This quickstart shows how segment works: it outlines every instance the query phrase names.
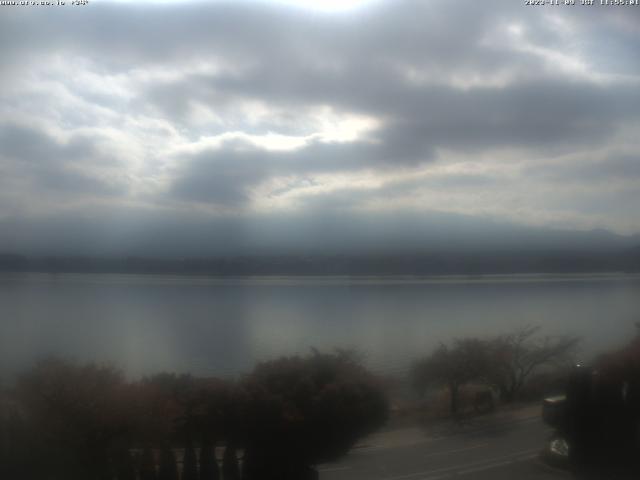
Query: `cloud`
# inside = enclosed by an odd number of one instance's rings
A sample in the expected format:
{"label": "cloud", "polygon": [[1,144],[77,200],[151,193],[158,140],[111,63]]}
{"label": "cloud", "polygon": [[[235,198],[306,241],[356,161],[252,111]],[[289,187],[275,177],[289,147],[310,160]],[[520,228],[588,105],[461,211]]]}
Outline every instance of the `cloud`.
{"label": "cloud", "polygon": [[5,124],[0,131],[0,165],[6,177],[22,184],[29,190],[29,183],[32,189],[39,191],[47,190],[69,194],[104,195],[126,195],[127,189],[126,181],[116,174],[110,177],[108,169],[119,166],[117,162],[105,155],[104,151],[97,146],[98,139],[77,135],[65,141],[60,141],[37,128],[12,124]]}
{"label": "cloud", "polygon": [[0,128],[1,217],[53,218],[70,210],[89,217],[104,209],[134,208],[165,219],[193,210],[233,217],[239,224],[250,225],[258,214],[271,219],[293,212],[306,212],[318,222],[340,210],[389,226],[391,212],[441,212],[542,226],[600,227],[626,233],[640,232],[640,215],[621,207],[637,189],[640,148],[632,133],[640,121],[640,62],[633,47],[639,38],[640,10],[582,6],[532,9],[516,3],[494,2],[373,1],[345,11],[318,11],[277,2],[241,1],[158,3],[95,2],[85,9],[5,7],[0,23],[0,40],[6,47],[0,55],[5,82],[0,95]]}

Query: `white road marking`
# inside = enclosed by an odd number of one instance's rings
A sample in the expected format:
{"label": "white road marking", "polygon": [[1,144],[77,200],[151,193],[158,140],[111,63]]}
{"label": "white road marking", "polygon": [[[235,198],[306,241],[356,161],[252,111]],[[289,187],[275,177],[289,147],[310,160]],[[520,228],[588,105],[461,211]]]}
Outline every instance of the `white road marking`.
{"label": "white road marking", "polygon": [[436,442],[445,439],[453,437],[479,433],[490,431],[512,424],[527,424],[541,421],[539,416],[534,416],[521,419],[515,419],[498,423],[494,425],[488,425],[467,431],[451,432],[428,437],[416,438],[406,441],[394,442],[380,445],[370,444],[362,444],[356,445],[352,451],[353,454],[364,455],[372,453],[376,453],[381,450],[398,449],[423,444]]}
{"label": "white road marking", "polygon": [[353,467],[345,466],[340,466],[342,467],[337,467],[319,468],[318,471],[321,472],[331,472],[347,470],[352,468]]}
{"label": "white road marking", "polygon": [[462,470],[456,472],[457,475],[463,475],[471,473],[474,473],[510,464],[528,460],[535,458],[539,455],[535,454],[531,454],[505,461],[494,463],[489,464],[484,466]]}
{"label": "white road marking", "polygon": [[450,477],[456,475],[476,472],[526,460],[536,457],[539,449],[529,449],[514,453],[464,465],[459,465],[437,469],[384,478],[383,480],[402,480],[420,477],[420,480],[437,480]]}
{"label": "white road marking", "polygon": [[445,455],[458,453],[484,447],[490,445],[487,443],[481,443],[483,444],[479,444],[468,447],[458,449],[432,453],[427,455],[424,455],[420,458],[428,458],[432,457]]}

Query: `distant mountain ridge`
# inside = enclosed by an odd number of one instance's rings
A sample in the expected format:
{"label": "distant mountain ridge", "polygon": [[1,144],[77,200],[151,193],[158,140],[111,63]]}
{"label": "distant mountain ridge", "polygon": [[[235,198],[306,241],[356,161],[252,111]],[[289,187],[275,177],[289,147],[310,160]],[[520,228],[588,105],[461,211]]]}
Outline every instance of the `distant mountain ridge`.
{"label": "distant mountain ridge", "polygon": [[0,271],[11,272],[80,273],[130,273],[227,276],[240,275],[447,275],[458,274],[471,275],[494,274],[541,273],[640,272],[640,245],[611,252],[557,250],[512,252],[387,254],[373,255],[288,255],[187,258],[178,259],[142,257],[110,258],[69,256],[30,257],[14,254],[0,254]]}
{"label": "distant mountain ridge", "polygon": [[526,225],[473,216],[438,212],[423,213],[399,212],[394,214],[361,215],[354,217],[344,213],[332,215],[294,215],[278,217],[218,218],[191,217],[153,220],[134,217],[117,224],[93,219],[59,218],[48,223],[29,223],[6,220],[0,221],[0,254],[0,271],[62,272],[105,272],[216,275],[378,275],[405,274],[410,275],[640,271],[640,235],[622,235],[604,229],[576,230]]}

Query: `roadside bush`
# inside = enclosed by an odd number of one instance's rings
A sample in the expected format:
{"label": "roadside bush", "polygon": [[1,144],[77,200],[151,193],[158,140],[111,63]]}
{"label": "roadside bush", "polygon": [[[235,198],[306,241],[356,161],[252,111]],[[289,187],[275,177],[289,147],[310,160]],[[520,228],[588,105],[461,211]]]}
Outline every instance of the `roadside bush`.
{"label": "roadside bush", "polygon": [[[213,447],[218,441],[227,445],[223,469],[227,478],[240,477],[235,453],[244,451],[246,472],[260,472],[260,478],[301,479],[314,474],[310,466],[342,456],[361,437],[382,425],[388,414],[388,403],[377,380],[347,353],[321,354],[317,352],[306,357],[289,357],[260,364],[239,384],[213,379],[198,379],[188,375],[160,374],[135,382],[125,382],[118,370],[94,365],[79,365],[58,359],[47,359],[25,374],[14,388],[12,401],[23,414],[15,416],[0,415],[0,454],[2,478],[65,480],[105,480],[130,478],[176,480],[178,476],[174,449],[186,446],[182,479],[206,478],[212,480],[219,477]],[[199,473],[196,463],[195,446],[202,446]],[[141,450],[133,459],[130,453]],[[1,405],[9,405],[3,397]]]}
{"label": "roadside bush", "polygon": [[315,352],[307,357],[289,357],[259,364],[244,382],[239,393],[242,397],[239,403],[243,406],[243,422],[241,430],[246,452],[246,463],[248,473],[260,472],[261,478],[299,478],[300,473],[308,470],[309,466],[335,459],[347,452],[360,437],[380,427],[388,417],[388,403],[374,377],[368,372],[348,353],[324,354]]}
{"label": "roadside bush", "polygon": [[24,472],[23,478],[36,478],[45,473],[46,478],[67,480],[75,478],[85,480],[106,478],[111,470],[110,457],[128,444],[130,428],[132,421],[130,406],[130,392],[120,373],[115,369],[93,365],[80,366],[57,359],[48,359],[39,363],[19,380],[16,391],[16,398],[26,413],[25,431],[30,432],[28,444],[23,446],[29,453],[28,472]]}

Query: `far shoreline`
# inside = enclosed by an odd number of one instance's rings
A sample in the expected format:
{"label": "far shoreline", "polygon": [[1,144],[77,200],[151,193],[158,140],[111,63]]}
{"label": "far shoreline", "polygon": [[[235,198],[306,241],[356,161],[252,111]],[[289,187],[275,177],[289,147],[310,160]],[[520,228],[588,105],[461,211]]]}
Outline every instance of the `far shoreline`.
{"label": "far shoreline", "polygon": [[32,280],[68,280],[97,278],[131,280],[135,283],[139,280],[143,283],[174,283],[170,280],[182,283],[209,284],[244,285],[250,286],[339,285],[343,284],[364,285],[384,284],[389,285],[449,284],[484,283],[490,284],[511,283],[530,283],[632,280],[640,280],[640,272],[611,271],[577,272],[523,272],[501,273],[447,274],[395,274],[391,273],[371,274],[255,274],[227,274],[152,272],[88,271],[70,271],[50,272],[33,270],[35,271],[0,271],[0,278],[28,278]]}

